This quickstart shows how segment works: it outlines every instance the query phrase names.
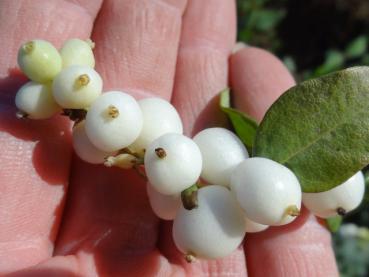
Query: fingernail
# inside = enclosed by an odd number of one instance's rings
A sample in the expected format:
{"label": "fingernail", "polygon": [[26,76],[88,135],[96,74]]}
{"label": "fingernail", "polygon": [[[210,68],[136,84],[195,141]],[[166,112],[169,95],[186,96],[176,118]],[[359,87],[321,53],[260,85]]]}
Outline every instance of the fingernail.
{"label": "fingernail", "polygon": [[233,48],[232,50],[232,54],[234,54],[243,49],[249,46],[245,43],[243,42],[237,42]]}

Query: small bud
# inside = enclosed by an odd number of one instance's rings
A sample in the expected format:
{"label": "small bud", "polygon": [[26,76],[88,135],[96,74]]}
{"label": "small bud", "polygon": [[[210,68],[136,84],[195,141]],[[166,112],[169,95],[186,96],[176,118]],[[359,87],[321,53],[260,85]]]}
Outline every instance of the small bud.
{"label": "small bud", "polygon": [[120,155],[107,157],[105,159],[104,165],[108,167],[116,166],[124,169],[128,169],[133,168],[136,163],[137,158],[129,154],[118,154]]}
{"label": "small bud", "polygon": [[194,254],[193,253],[189,253],[184,256],[186,261],[186,262],[191,263],[196,261],[196,258]]}

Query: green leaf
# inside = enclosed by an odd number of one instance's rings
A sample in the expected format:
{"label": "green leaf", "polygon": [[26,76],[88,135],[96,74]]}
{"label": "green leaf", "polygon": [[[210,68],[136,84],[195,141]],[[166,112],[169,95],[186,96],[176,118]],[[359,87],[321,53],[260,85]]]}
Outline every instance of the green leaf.
{"label": "green leaf", "polygon": [[342,223],[342,217],[340,216],[336,216],[334,217],[328,218],[325,220],[327,225],[328,229],[333,233],[337,232]]}
{"label": "green leaf", "polygon": [[253,146],[254,141],[258,125],[254,119],[243,113],[237,110],[230,107],[230,94],[229,89],[224,89],[220,94],[220,106],[222,111],[228,116],[237,135],[246,146],[250,152]]}
{"label": "green leaf", "polygon": [[367,47],[367,37],[363,35],[358,37],[350,43],[347,47],[345,51],[345,55],[349,58],[357,58],[365,54]]}
{"label": "green leaf", "polygon": [[304,192],[320,192],[328,190],[342,183],[369,163],[369,67],[356,67],[340,71],[318,78],[306,81],[290,89],[276,101],[268,111],[258,129],[253,150],[254,155],[269,158],[287,166],[296,174]]}

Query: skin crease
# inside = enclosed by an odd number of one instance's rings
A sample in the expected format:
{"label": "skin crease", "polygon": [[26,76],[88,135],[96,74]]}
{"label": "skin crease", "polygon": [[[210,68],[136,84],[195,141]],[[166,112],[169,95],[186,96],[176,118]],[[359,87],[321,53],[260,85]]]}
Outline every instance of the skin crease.
{"label": "skin crease", "polygon": [[[109,169],[84,163],[71,155],[69,125],[65,120],[58,118],[40,122],[20,122],[13,119],[14,107],[14,94],[25,79],[14,70],[17,50],[22,41],[38,37],[49,40],[59,47],[67,37],[87,38],[91,35],[96,44],[96,67],[105,82],[104,90],[120,88],[128,91],[137,98],[148,96],[150,91],[159,96],[172,100],[184,121],[185,133],[192,134],[203,128],[222,124],[226,119],[218,112],[216,94],[228,84],[228,58],[235,41],[235,2],[226,0],[190,1],[171,0],[69,1],[19,1],[5,0],[0,2],[0,39],[3,43],[3,50],[0,55],[0,142],[2,146],[0,176],[0,273],[10,276],[220,276],[228,275],[245,276],[247,269],[249,276],[338,276],[328,232],[307,213],[288,226],[268,229],[265,233],[249,235],[245,245],[246,257],[242,247],[225,259],[214,261],[199,261],[190,265],[185,263],[182,256],[172,244],[170,222],[160,222],[151,211],[145,192],[145,182],[134,173],[114,168]],[[246,48],[233,55],[230,61],[230,81],[235,91],[236,106],[260,119],[268,107],[280,93],[293,84],[292,78],[279,61],[267,52],[254,48]]]}

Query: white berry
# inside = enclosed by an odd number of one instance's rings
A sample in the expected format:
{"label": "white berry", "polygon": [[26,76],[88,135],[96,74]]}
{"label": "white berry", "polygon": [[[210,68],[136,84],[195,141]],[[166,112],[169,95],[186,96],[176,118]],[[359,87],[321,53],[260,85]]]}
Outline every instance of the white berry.
{"label": "white berry", "polygon": [[179,208],[181,207],[182,203],[180,194],[172,195],[165,195],[158,192],[154,189],[150,183],[147,183],[147,192],[150,204],[153,211],[159,218],[166,220],[173,220],[175,217]]}
{"label": "white berry", "polygon": [[52,116],[61,109],[54,100],[51,90],[51,84],[41,84],[31,81],[21,87],[17,93],[15,99],[15,103],[17,107],[23,115],[32,119],[46,119]]}
{"label": "white berry", "polygon": [[180,134],[165,134],[152,142],[146,151],[144,157],[146,173],[149,181],[157,191],[163,194],[170,195],[177,194],[194,184],[198,179],[201,173],[202,161],[201,154],[199,148],[191,139]]}
{"label": "white berry", "polygon": [[221,186],[212,185],[198,189],[198,207],[191,210],[187,210],[183,207],[180,208],[174,221],[173,230],[173,235],[174,241],[178,249],[185,254],[206,259],[215,259],[227,256],[233,252],[241,243],[245,235],[245,223],[243,214],[241,209],[227,188]]}
{"label": "white berry", "polygon": [[32,80],[38,82],[43,83],[51,81],[60,71],[62,67],[62,61],[59,53],[57,49],[50,43],[46,41],[42,40],[33,40],[27,42],[21,46],[18,52],[18,63],[21,69],[25,75]]}
{"label": "white berry", "polygon": [[223,128],[209,128],[200,132],[193,138],[195,142],[199,147],[202,155],[203,165],[201,177],[209,183],[218,185],[229,186],[232,170],[242,161],[249,157],[248,153],[245,147],[238,137],[235,134],[228,130]]}
{"label": "white berry", "polygon": [[231,180],[231,188],[234,192],[240,205],[244,210],[247,217],[251,220],[264,225],[283,225],[289,223],[294,220],[299,213],[301,205],[301,188],[298,180],[292,171],[286,167],[276,162],[265,158],[255,157],[246,160],[239,164],[232,173]]}
{"label": "white berry", "polygon": [[255,222],[251,220],[246,217],[245,218],[245,224],[246,232],[249,233],[253,233],[260,232],[265,230],[270,226],[261,224]]}
{"label": "white berry", "polygon": [[56,77],[53,82],[53,94],[55,99],[58,104],[64,108],[73,109],[81,109],[89,107],[94,101],[97,97],[101,95],[103,83],[101,78],[99,74],[93,69],[89,67],[85,66],[72,66],[62,70]]}
{"label": "white berry", "polygon": [[137,101],[133,97],[126,93],[118,91],[111,91],[103,94],[95,100],[88,112],[86,118],[86,132],[92,143],[101,150],[109,152],[118,150],[126,147],[133,143],[140,133],[143,124],[142,113]]}
{"label": "white berry", "polygon": [[95,164],[99,164],[104,163],[106,157],[114,155],[116,153],[102,151],[94,146],[90,141],[86,134],[85,129],[85,120],[76,125],[73,129],[73,146],[76,153],[81,159],[89,163]]}
{"label": "white berry", "polygon": [[365,182],[364,177],[361,170],[354,175],[346,181],[340,185],[334,188],[324,192],[316,193],[303,193],[302,196],[304,206],[308,209],[314,214],[322,218],[326,218],[335,216],[338,214],[344,215],[344,214],[353,210],[360,205],[364,195],[365,187]]}
{"label": "white berry", "polygon": [[74,65],[80,65],[89,67],[94,68],[95,64],[94,53],[93,55],[92,47],[93,43],[89,40],[85,41],[80,39],[68,39],[63,45],[60,51],[61,56],[64,68]]}
{"label": "white berry", "polygon": [[136,140],[130,147],[131,150],[143,156],[145,150],[149,145],[153,141],[159,137],[167,133],[174,133],[183,134],[183,126],[179,115],[175,108],[167,101],[160,98],[147,98],[138,101],[143,114],[143,127],[141,132],[139,136]]}

